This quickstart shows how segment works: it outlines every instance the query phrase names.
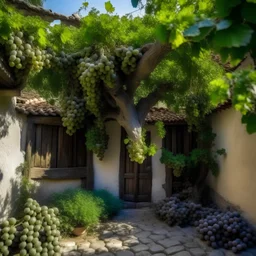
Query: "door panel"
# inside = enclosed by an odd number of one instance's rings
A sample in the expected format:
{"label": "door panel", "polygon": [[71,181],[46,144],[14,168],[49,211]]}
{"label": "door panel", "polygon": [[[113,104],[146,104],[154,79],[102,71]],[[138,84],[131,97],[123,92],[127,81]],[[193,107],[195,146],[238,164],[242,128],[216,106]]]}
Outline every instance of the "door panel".
{"label": "door panel", "polygon": [[[152,158],[148,156],[141,165],[137,163],[130,161],[128,153],[126,146],[123,141],[126,137],[126,132],[122,128],[121,138],[121,142],[120,165],[120,175],[119,179],[120,181],[120,198],[126,201],[139,202],[151,202],[152,177]],[[147,136],[147,143],[150,144],[150,134],[148,131]]]}

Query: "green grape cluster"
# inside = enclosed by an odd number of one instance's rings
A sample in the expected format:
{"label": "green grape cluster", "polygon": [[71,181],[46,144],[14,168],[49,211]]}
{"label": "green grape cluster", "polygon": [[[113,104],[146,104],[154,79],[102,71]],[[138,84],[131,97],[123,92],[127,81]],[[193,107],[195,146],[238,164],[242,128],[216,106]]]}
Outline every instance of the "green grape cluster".
{"label": "green grape cluster", "polygon": [[100,82],[103,81],[105,85],[111,88],[114,84],[115,74],[114,67],[114,62],[103,55],[99,59],[97,53],[90,58],[85,57],[79,61],[78,69],[79,79],[84,91],[84,94],[86,98],[86,105],[88,110],[97,117],[100,118],[101,114],[101,98],[100,87],[102,86]]}
{"label": "green grape cluster", "polygon": [[40,207],[40,205],[36,201],[32,199],[28,199],[25,205],[23,221],[22,226],[22,231],[20,237],[19,250],[20,248],[19,255],[21,256],[26,255],[35,256],[39,255],[44,256],[56,256],[61,255],[60,250],[59,241],[60,237],[60,233],[58,229],[60,224],[58,217],[57,219],[58,209],[56,208],[49,208],[45,206]]}
{"label": "green grape cluster", "polygon": [[16,32],[18,33],[12,33],[9,38],[7,45],[7,51],[9,55],[9,65],[10,67],[14,67],[18,69],[24,69],[29,65],[31,65],[35,71],[40,71],[45,65],[46,69],[51,67],[51,60],[53,56],[53,55],[49,53],[45,50],[42,50],[38,47],[34,45],[34,37],[32,36],[25,37],[25,35],[20,31]]}
{"label": "green grape cluster", "polygon": [[127,146],[127,148],[131,161],[134,161],[140,164],[142,164],[146,157],[148,150],[148,148],[145,142],[145,139],[143,135],[142,138],[140,140],[134,141],[130,140]]}
{"label": "green grape cluster", "polygon": [[135,71],[137,64],[138,60],[142,57],[142,55],[139,49],[134,49],[131,47],[127,48],[123,47],[121,48],[117,48],[115,52],[116,56],[120,59],[121,59],[121,69],[125,74],[129,74]]}
{"label": "green grape cluster", "polygon": [[85,135],[86,137],[86,143],[87,149],[93,151],[97,156],[100,160],[102,160],[104,156],[105,150],[107,149],[109,136],[107,134],[105,128],[104,123],[100,121],[96,121],[97,123],[92,128],[87,131]]}
{"label": "green grape cluster", "polygon": [[17,231],[15,226],[16,222],[16,219],[14,218],[10,218],[2,223],[0,226],[0,256],[5,256],[10,254],[9,249],[9,248],[13,243],[14,238]]}
{"label": "green grape cluster", "polygon": [[62,113],[61,111],[63,126],[67,128],[67,134],[72,135],[79,129],[84,127],[85,106],[85,100],[79,98],[75,96],[68,96],[70,97],[65,97],[65,98],[62,102]]}

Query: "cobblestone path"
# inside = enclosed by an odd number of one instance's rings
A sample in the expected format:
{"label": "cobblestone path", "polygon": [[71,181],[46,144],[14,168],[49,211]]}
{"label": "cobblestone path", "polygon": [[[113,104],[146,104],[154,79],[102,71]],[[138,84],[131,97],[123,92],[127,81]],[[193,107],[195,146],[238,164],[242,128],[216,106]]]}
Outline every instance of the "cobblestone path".
{"label": "cobblestone path", "polygon": [[[89,255],[110,256],[163,256],[167,255],[182,256],[235,256],[232,252],[221,250],[213,250],[200,240],[193,228],[170,227],[156,218],[151,208],[144,208],[142,209],[129,209],[121,211],[120,215],[110,222],[100,225],[93,236],[87,236],[83,238],[65,239],[61,242],[63,256],[85,256]],[[256,256],[256,251],[252,250],[241,254],[242,256]]]}

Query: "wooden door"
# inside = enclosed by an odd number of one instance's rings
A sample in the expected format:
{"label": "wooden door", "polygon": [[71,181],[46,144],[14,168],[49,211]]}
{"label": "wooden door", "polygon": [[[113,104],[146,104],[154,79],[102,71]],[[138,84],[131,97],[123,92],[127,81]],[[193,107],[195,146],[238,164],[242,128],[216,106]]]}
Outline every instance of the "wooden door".
{"label": "wooden door", "polygon": [[[119,176],[120,182],[120,198],[126,201],[139,202],[151,202],[152,178],[152,157],[147,157],[143,163],[144,164],[140,164],[130,161],[130,160],[126,146],[124,143],[124,139],[126,138],[126,133],[122,128],[121,141],[120,167],[120,172]],[[151,133],[147,132],[147,143],[150,143],[150,134]]]}

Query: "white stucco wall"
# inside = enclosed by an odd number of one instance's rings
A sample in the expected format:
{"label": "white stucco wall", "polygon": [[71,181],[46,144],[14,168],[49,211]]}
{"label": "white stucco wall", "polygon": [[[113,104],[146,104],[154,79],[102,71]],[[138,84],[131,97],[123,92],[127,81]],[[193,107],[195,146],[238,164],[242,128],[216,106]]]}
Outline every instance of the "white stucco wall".
{"label": "white stucco wall", "polygon": [[165,165],[161,164],[160,159],[161,155],[162,139],[157,135],[157,131],[155,126],[147,126],[147,128],[151,133],[151,142],[155,144],[157,144],[156,145],[158,149],[157,153],[152,157],[152,202],[156,202],[160,200],[165,198],[166,196],[165,190],[163,188],[163,184],[165,184],[165,176],[166,178],[165,169]]}
{"label": "white stucco wall", "polygon": [[213,131],[217,134],[216,141],[216,148],[225,148],[227,152],[227,157],[219,157],[220,173],[217,179],[210,174],[208,180],[211,187],[222,197],[229,202],[240,207],[247,217],[256,223],[256,202],[255,198],[256,192],[256,134],[249,135],[246,131],[245,125],[241,124],[241,114],[233,109],[229,109],[213,115],[212,120]]}
{"label": "white stucco wall", "polygon": [[[108,149],[105,153],[104,159],[101,161],[94,155],[93,159],[95,176],[94,177],[94,189],[106,189],[114,195],[119,197],[119,179],[120,151],[121,133],[121,129],[120,125],[116,122],[110,121],[112,122],[108,122],[106,126],[108,135],[110,136],[109,142]],[[157,134],[155,126],[147,126],[147,128],[151,133],[151,142],[156,144],[159,149],[156,154],[156,155],[152,157],[152,202],[155,202],[161,199],[165,198],[165,191],[162,186],[165,182],[165,167],[161,164],[159,160],[161,154],[162,140]]]}
{"label": "white stucco wall", "polygon": [[94,172],[94,189],[106,189],[114,195],[119,197],[119,164],[120,150],[121,128],[117,122],[111,121],[106,124],[107,133],[109,136],[108,150],[105,153],[104,158],[101,162],[96,155],[93,156]]}
{"label": "white stucco wall", "polygon": [[15,99],[10,97],[0,97],[0,219],[8,216],[11,210],[13,202],[15,201],[17,193],[19,186],[19,176],[16,172],[16,168],[22,163],[24,162],[24,140],[26,136],[25,131],[27,129],[22,129],[24,122],[23,117],[17,114],[14,109]]}
{"label": "white stucco wall", "polygon": [[67,189],[81,188],[81,180],[53,180],[55,181],[49,180],[39,180],[41,181],[37,181],[33,182],[36,184],[36,193],[35,198],[42,204],[50,202],[52,193],[56,193],[61,192]]}

